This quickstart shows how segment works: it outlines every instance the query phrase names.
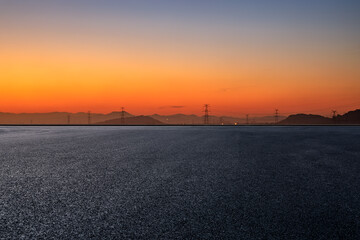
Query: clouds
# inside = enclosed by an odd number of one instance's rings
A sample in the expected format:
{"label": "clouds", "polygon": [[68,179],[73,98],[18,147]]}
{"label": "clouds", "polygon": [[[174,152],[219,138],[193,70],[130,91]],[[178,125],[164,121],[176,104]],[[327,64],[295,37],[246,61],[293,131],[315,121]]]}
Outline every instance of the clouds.
{"label": "clouds", "polygon": [[158,108],[160,109],[178,109],[185,108],[185,106],[177,105],[173,105],[169,106],[162,106]]}

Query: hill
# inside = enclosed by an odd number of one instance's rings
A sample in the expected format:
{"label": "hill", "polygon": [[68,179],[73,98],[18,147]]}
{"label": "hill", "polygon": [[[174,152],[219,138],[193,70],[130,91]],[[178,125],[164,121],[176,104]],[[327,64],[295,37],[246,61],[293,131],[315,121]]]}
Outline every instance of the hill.
{"label": "hill", "polygon": [[336,121],[343,124],[360,124],[360,109],[356,109],[358,110],[350,111],[344,115],[340,115],[336,117]]}
{"label": "hill", "polygon": [[[0,113],[0,124],[84,124],[88,124],[88,113],[84,112],[75,113],[61,112],[39,113]],[[320,115],[304,114],[300,114],[290,115],[289,117],[279,116],[279,124],[284,125],[313,124],[317,125],[326,124],[360,124],[360,109],[358,109],[335,117],[337,118],[328,118]],[[169,125],[173,124],[180,125],[203,124],[204,118],[203,116],[182,114],[166,115],[162,115],[156,114],[148,116],[135,116],[125,111],[125,117],[128,121],[128,125]],[[99,124],[120,125],[121,123],[120,117],[122,112],[112,112],[107,114],[95,113],[91,113],[91,123]],[[221,124],[225,125],[244,124],[246,123],[246,118],[233,117],[229,116],[218,116],[210,115],[210,124]],[[249,120],[249,124],[274,124],[274,116],[254,116],[250,115]]]}
{"label": "hill", "polygon": [[286,125],[306,124],[333,124],[334,122],[331,118],[327,118],[320,115],[304,114],[294,114],[296,115],[291,115],[285,119],[279,122],[279,124]]}
{"label": "hill", "polygon": [[108,120],[101,122],[95,123],[98,125],[165,125],[164,123],[153,118],[148,116],[146,116],[140,115],[142,116],[137,116],[125,118],[125,124],[122,123],[121,118],[119,118]]}
{"label": "hill", "polygon": [[280,121],[279,124],[284,125],[296,125],[301,124],[299,125],[306,124],[313,125],[340,124],[360,124],[360,109],[356,109],[358,110],[351,111],[343,115],[339,115],[334,118],[330,118],[321,116],[322,115],[303,114],[299,114],[291,115],[284,120]]}
{"label": "hill", "polygon": [[[0,124],[68,124],[68,117],[70,117],[70,124],[88,124],[88,113],[84,112],[73,113],[63,112],[39,113],[18,113],[20,114],[12,113],[0,113]],[[105,114],[95,113],[91,113],[91,122],[95,123],[98,122],[118,118],[121,116],[121,112],[110,112],[112,113]],[[125,117],[133,117],[133,115],[127,112],[124,112]]]}
{"label": "hill", "polygon": [[[149,116],[160,121],[167,124],[180,124],[178,125],[186,124],[190,125],[193,124],[197,124],[201,125],[204,121],[204,117],[195,115],[194,114],[190,115],[183,114],[165,115],[154,114]],[[229,116],[216,116],[213,115],[209,116],[210,120],[210,124],[215,124],[234,125],[235,123],[242,124],[246,124],[246,118],[242,118]],[[264,116],[260,117],[249,116],[249,124],[257,124],[274,123],[274,116]],[[282,120],[286,118],[285,116],[279,116],[279,120]]]}

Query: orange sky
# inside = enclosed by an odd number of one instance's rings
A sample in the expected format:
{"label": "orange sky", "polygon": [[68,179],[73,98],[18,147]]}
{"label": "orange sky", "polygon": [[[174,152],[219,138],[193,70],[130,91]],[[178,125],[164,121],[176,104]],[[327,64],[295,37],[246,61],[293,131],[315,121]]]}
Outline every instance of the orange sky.
{"label": "orange sky", "polygon": [[[282,113],[307,112],[328,114],[334,108],[344,111],[356,108],[360,102],[360,64],[359,49],[353,49],[346,38],[330,38],[329,33],[305,32],[306,28],[282,30],[272,25],[270,31],[260,24],[245,25],[243,30],[234,32],[225,25],[204,29],[202,25],[186,28],[178,27],[177,22],[171,22],[166,25],[154,20],[151,31],[147,30],[146,19],[141,19],[125,28],[105,28],[110,20],[101,15],[96,17],[101,21],[95,26],[73,18],[74,25],[63,26],[61,14],[47,24],[28,16],[33,21],[24,26],[15,21],[10,23],[0,34],[0,112],[8,112],[91,111],[104,113],[119,110],[122,105],[132,114],[169,114],[176,113],[201,114],[202,104],[209,103],[212,107],[212,114],[240,116],[247,113],[263,115],[272,114],[275,108],[279,108]],[[183,106],[175,108],[171,106]]]}

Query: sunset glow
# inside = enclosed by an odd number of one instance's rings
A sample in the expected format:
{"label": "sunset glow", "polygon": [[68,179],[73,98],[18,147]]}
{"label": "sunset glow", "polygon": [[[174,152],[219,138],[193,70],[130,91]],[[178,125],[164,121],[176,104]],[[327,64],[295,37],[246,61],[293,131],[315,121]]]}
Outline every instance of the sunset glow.
{"label": "sunset glow", "polygon": [[[169,1],[120,1],[55,1],[51,4],[46,1],[1,1],[0,9],[0,112],[46,112],[59,111],[80,112],[89,111],[104,113],[119,110],[122,105],[130,112],[136,114],[171,114],[175,113],[200,114],[204,103],[210,104],[212,113],[217,115],[268,114],[278,107],[283,113],[308,112],[329,114],[332,107],[344,111],[353,109],[360,104],[360,51],[359,12],[360,4],[354,1],[340,5],[340,1],[304,1],[290,4],[283,1],[276,1],[272,4],[264,2],[255,4],[250,1],[200,1],[176,3]],[[286,5],[279,10],[278,5]]]}

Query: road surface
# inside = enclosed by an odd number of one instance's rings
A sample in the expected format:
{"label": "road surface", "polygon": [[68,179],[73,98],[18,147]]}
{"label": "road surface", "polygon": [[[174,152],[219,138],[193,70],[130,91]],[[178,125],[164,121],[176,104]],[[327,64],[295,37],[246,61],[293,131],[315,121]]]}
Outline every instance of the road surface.
{"label": "road surface", "polygon": [[0,239],[33,239],[37,238],[74,239],[360,239],[360,127],[163,127],[44,127],[0,127]]}

